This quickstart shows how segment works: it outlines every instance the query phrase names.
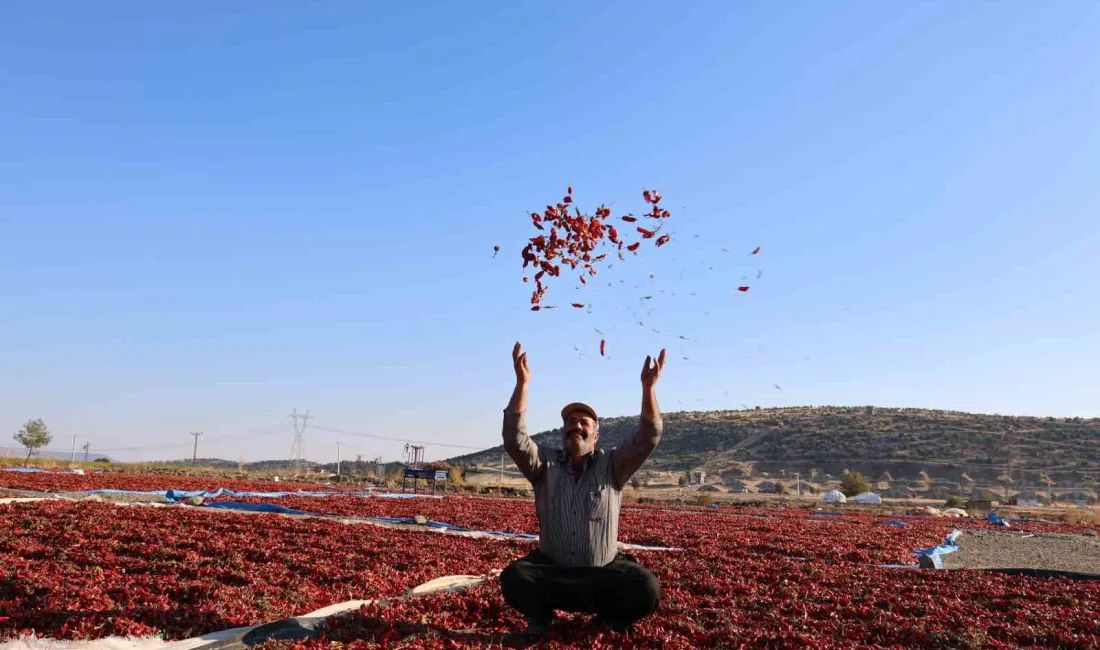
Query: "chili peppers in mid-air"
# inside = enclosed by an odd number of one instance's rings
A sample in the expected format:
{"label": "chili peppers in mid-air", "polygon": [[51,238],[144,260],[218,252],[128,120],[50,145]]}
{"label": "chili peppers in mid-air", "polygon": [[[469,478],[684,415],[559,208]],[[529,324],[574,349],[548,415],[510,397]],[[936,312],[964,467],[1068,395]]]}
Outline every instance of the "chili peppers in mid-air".
{"label": "chili peppers in mid-air", "polygon": [[[592,215],[585,214],[574,205],[572,186],[557,205],[548,205],[543,213],[531,212],[532,225],[542,233],[530,238],[521,253],[524,268],[531,266],[539,270],[534,275],[535,288],[532,293],[530,305],[539,306],[546,294],[547,289],[544,278],[559,277],[563,266],[573,270],[581,269],[580,282],[586,284],[586,276],[597,275],[596,265],[606,260],[609,251],[617,251],[621,258],[623,249],[636,253],[641,242],[626,243],[616,228],[606,223],[612,214],[610,208],[601,204]],[[662,220],[671,216],[669,211],[660,206],[661,192],[654,190],[643,190],[643,198],[652,207],[645,217]],[[637,228],[644,239],[654,238],[661,229],[660,225],[655,229]],[[659,247],[670,241],[671,236],[663,235],[656,242]],[[637,220],[631,214],[620,217],[629,223]]]}

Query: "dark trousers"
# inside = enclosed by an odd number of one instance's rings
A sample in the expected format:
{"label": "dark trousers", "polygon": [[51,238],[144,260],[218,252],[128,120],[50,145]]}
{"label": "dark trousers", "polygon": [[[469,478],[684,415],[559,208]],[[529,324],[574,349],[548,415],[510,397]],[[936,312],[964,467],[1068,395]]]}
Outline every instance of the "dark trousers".
{"label": "dark trousers", "polygon": [[594,613],[616,628],[624,628],[655,611],[660,597],[660,585],[655,576],[637,562],[634,557],[620,552],[612,562],[602,567],[579,567],[559,565],[538,549],[511,564],[500,574],[501,589],[506,602],[533,620],[548,624],[552,619],[554,610]]}

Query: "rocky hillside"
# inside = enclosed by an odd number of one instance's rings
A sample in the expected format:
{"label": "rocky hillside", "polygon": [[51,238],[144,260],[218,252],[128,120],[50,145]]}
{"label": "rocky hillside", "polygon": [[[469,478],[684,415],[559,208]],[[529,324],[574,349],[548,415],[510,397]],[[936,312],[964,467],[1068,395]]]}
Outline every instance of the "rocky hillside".
{"label": "rocky hillside", "polygon": [[[1100,419],[1019,417],[932,410],[867,407],[803,407],[738,411],[678,412],[664,414],[665,432],[662,441],[645,468],[664,471],[702,470],[712,474],[772,475],[838,476],[847,469],[857,470],[874,480],[887,474],[890,480],[939,481],[1045,485],[1048,478],[1056,484],[1095,485],[1100,477]],[[638,417],[634,416],[602,419],[600,445],[607,449],[620,444],[636,431]],[[500,446],[449,460],[454,464],[499,466]],[[560,429],[533,435],[540,445],[560,448]]]}

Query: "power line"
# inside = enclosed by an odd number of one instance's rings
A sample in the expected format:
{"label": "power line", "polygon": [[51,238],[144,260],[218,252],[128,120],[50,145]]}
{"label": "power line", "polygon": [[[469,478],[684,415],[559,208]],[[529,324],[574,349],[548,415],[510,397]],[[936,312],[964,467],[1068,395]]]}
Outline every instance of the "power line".
{"label": "power line", "polygon": [[412,440],[405,438],[399,438],[359,432],[355,432],[316,425],[312,425],[314,429],[358,437],[374,439],[394,442],[453,448],[479,450],[485,449],[485,447],[477,446],[470,446],[436,442],[432,441]]}
{"label": "power line", "polygon": [[[102,453],[111,452],[141,451],[180,448],[193,445],[193,443],[179,442],[150,443],[149,444],[102,448],[98,451]],[[285,423],[266,425],[241,432],[227,433],[213,436],[207,442],[242,437],[246,435],[257,435],[274,433],[281,430],[285,431],[287,427]],[[60,452],[65,450],[44,447],[43,451],[51,451]]]}

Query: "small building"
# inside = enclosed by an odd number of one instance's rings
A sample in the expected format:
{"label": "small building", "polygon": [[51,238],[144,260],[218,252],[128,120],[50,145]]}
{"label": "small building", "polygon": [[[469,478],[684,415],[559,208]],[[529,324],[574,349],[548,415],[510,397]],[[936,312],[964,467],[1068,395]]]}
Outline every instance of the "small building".
{"label": "small building", "polygon": [[1010,505],[1022,507],[1035,507],[1049,505],[1049,500],[1046,495],[1040,494],[1033,490],[1028,489],[1017,493],[1011,497],[1008,501]]}
{"label": "small building", "polygon": [[748,486],[742,481],[735,479],[727,478],[724,482],[730,493],[748,493],[749,491]]}
{"label": "small building", "polygon": [[966,507],[969,510],[984,511],[992,511],[994,504],[998,504],[1006,500],[1004,496],[992,490],[985,488],[977,488],[971,492]]}

